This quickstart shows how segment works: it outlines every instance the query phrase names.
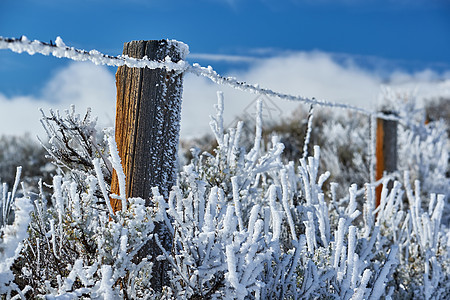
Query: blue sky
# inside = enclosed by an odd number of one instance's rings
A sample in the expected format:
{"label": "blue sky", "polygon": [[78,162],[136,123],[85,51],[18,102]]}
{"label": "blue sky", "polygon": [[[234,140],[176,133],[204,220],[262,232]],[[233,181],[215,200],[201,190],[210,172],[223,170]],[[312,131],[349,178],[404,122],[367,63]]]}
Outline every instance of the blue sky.
{"label": "blue sky", "polygon": [[[254,0],[199,0],[195,1],[165,0],[108,0],[0,0],[0,37],[19,37],[24,34],[30,39],[49,41],[60,35],[67,45],[87,50],[94,49],[113,55],[121,54],[123,42],[139,39],[156,39],[167,38],[180,40],[188,44],[191,52],[188,61],[214,66],[221,73],[246,76],[265,59],[292,57],[299,59],[299,52],[305,55],[324,54],[323,58],[344,67],[371,73],[381,82],[392,79],[392,74],[402,73],[409,79],[420,73],[430,79],[437,80],[449,78],[450,64],[450,0],[334,0]],[[43,88],[52,85],[52,81],[71,66],[71,61],[35,55],[17,54],[2,49],[0,53],[0,96],[9,101],[22,97],[41,99],[47,95]],[[115,68],[107,68],[108,72],[114,74]]]}

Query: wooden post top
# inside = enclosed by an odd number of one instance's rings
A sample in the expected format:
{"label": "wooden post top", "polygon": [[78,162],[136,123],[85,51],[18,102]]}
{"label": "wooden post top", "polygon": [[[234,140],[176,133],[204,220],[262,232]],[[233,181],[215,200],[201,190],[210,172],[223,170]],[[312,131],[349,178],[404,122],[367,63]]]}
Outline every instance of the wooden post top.
{"label": "wooden post top", "polygon": [[134,58],[142,58],[146,55],[149,60],[156,60],[160,61],[165,59],[168,55],[173,62],[177,62],[181,60],[184,60],[189,53],[189,47],[184,43],[179,41],[173,40],[161,39],[163,40],[137,40],[124,43],[123,55],[127,55]]}

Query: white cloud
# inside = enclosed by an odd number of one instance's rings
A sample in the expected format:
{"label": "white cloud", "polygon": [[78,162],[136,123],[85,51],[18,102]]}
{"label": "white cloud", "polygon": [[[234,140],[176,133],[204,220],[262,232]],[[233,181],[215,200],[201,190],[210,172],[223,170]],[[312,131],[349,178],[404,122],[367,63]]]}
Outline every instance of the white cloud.
{"label": "white cloud", "polygon": [[450,98],[450,73],[448,72],[440,76],[431,70],[427,69],[422,71],[410,74],[407,73],[395,72],[390,76],[390,85],[402,92],[412,92],[412,95],[416,97],[416,98],[422,106],[422,102],[427,100],[441,97]]}
{"label": "white cloud", "polygon": [[43,137],[44,132],[41,128],[39,120],[41,115],[38,108],[43,108],[47,113],[49,109],[58,109],[62,111],[69,108],[71,104],[75,104],[77,112],[82,113],[86,112],[87,107],[91,107],[95,114],[99,116],[99,126],[109,126],[113,124],[115,112],[115,82],[113,74],[110,73],[106,67],[97,66],[90,63],[70,63],[69,66],[57,72],[43,88],[40,94],[36,96],[20,96],[8,98],[0,93],[0,109],[1,113],[0,124],[0,134],[8,134],[15,135],[29,132],[34,135],[38,134]]}
{"label": "white cloud", "polygon": [[[285,53],[279,57],[260,58],[249,64],[246,71],[237,71],[226,74],[251,83],[258,83],[263,87],[285,93],[351,104],[370,109],[375,109],[382,82],[381,76],[358,67],[355,63],[338,64],[329,54],[319,52]],[[39,96],[22,96],[9,99],[0,94],[0,134],[20,134],[28,131],[33,134],[42,133],[39,122],[40,114],[37,109],[42,106],[46,111],[50,108],[63,110],[69,108],[70,104],[75,104],[78,112],[84,113],[87,107],[92,107],[94,115],[99,115],[99,126],[110,126],[114,124],[116,95],[114,75],[107,68],[87,63],[72,63],[55,74],[44,87]],[[182,137],[198,136],[209,132],[209,115],[215,114],[214,105],[217,101],[216,90],[225,91],[225,125],[229,124],[253,102],[257,95],[251,94],[215,84],[206,79],[187,73],[184,82],[181,133]],[[410,74],[394,71],[390,77],[395,86],[411,89],[418,87],[423,96],[442,93],[450,94],[449,81],[436,83],[437,75],[431,70]],[[283,117],[290,116],[292,112],[299,104],[273,98],[274,103],[281,109]],[[219,60],[236,60],[231,57],[219,56]]]}

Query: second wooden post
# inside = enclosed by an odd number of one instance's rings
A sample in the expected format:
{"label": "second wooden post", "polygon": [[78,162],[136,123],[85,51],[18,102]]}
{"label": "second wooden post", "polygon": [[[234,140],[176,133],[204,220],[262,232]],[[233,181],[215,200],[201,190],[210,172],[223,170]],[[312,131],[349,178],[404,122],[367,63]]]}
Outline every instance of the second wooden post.
{"label": "second wooden post", "polygon": [[[387,120],[379,118],[377,120],[376,145],[376,172],[375,179],[378,180],[382,178],[385,172],[393,172],[397,170],[397,121],[393,120]],[[382,189],[382,185],[378,185],[376,189],[376,208],[380,203],[381,193]],[[393,113],[388,111],[383,111],[384,114],[389,115]]]}

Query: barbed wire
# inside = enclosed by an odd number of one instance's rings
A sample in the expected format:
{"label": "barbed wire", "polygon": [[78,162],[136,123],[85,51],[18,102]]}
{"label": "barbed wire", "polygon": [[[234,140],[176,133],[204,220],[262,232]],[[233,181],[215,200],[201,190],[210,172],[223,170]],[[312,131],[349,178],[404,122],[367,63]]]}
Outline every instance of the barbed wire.
{"label": "barbed wire", "polygon": [[236,89],[257,94],[263,94],[267,96],[295,102],[302,102],[308,104],[326,107],[338,108],[350,110],[358,112],[368,116],[374,116],[381,119],[397,121],[403,124],[403,120],[397,116],[383,113],[381,112],[375,112],[356,106],[348,104],[324,100],[320,100],[303,96],[286,94],[277,92],[270,89],[263,88],[256,84],[252,85],[243,81],[239,81],[233,77],[225,77],[220,75],[210,67],[201,67],[199,64],[195,63],[186,70],[189,72],[201,76],[206,77],[218,84],[231,86]]}
{"label": "barbed wire", "polygon": [[55,43],[47,43],[36,40],[32,41],[28,40],[24,35],[20,39],[14,38],[8,38],[0,37],[0,49],[8,49],[14,52],[19,53],[25,52],[31,55],[37,54],[50,55],[60,58],[67,58],[76,61],[90,61],[98,65],[104,65],[117,67],[124,66],[139,68],[147,67],[151,69],[158,69],[163,68],[170,71],[185,72],[189,65],[184,59],[177,62],[172,62],[168,56],[164,61],[158,61],[150,60],[146,57],[141,59],[133,58],[125,55],[113,56],[104,54],[96,50],[86,51],[66,46],[60,37],[56,38]]}
{"label": "barbed wire", "polygon": [[5,38],[0,36],[0,49],[8,49],[14,52],[20,53],[25,52],[31,55],[37,53],[45,55],[51,55],[60,58],[66,58],[77,61],[90,61],[98,65],[105,65],[118,67],[125,66],[136,68],[165,69],[169,71],[182,72],[188,72],[196,75],[205,77],[218,84],[222,85],[226,85],[239,90],[249,92],[256,94],[263,94],[269,97],[274,97],[288,101],[299,102],[326,107],[339,108],[354,111],[366,115],[382,119],[397,121],[402,124],[406,123],[400,117],[390,114],[386,114],[382,112],[375,112],[356,106],[348,104],[324,100],[297,95],[293,95],[277,92],[270,89],[260,87],[259,84],[250,84],[243,81],[239,81],[233,77],[226,77],[219,74],[210,66],[203,67],[197,63],[190,65],[184,59],[177,62],[172,62],[170,57],[166,57],[164,61],[158,61],[150,60],[146,57],[139,59],[130,57],[125,55],[113,56],[104,54],[96,50],[86,51],[66,46],[61,38],[57,37],[55,42],[46,43],[37,40],[31,41],[24,36],[20,38]]}

